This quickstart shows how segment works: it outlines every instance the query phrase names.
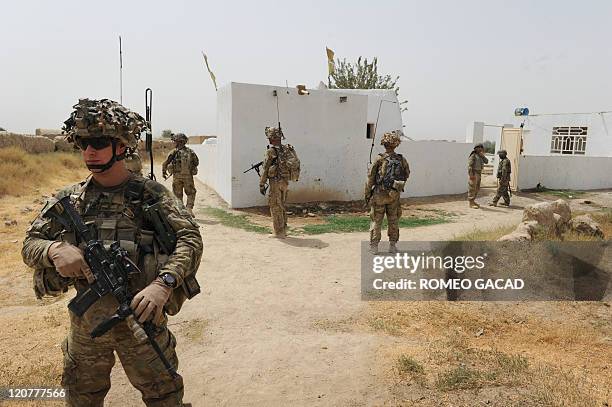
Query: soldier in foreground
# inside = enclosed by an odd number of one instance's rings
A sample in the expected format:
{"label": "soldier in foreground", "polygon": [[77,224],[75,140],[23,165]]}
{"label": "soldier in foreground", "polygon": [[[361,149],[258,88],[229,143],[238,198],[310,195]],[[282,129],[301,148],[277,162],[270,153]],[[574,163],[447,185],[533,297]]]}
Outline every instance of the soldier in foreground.
{"label": "soldier in foreground", "polygon": [[186,197],[186,206],[190,214],[193,214],[193,210],[196,192],[193,176],[197,174],[199,162],[198,157],[195,152],[186,146],[188,140],[186,134],[179,133],[171,137],[175,143],[175,148],[168,156],[162,165],[162,176],[166,179],[169,175],[173,176],[172,186],[175,196],[182,202],[184,189]]}
{"label": "soldier in foreground", "polygon": [[[186,286],[193,283],[202,253],[202,241],[197,225],[183,206],[162,185],[129,172],[123,160],[127,147],[134,147],[145,124],[141,116],[112,101],[80,99],[64,127],[68,141],[77,144],[91,175],[87,180],[63,189],[50,199],[27,231],[22,250],[23,261],[34,270],[34,289],[38,298],[48,295],[56,296],[67,290],[69,285],[75,285],[77,298],[102,282],[94,279],[99,270],[99,264],[83,258],[85,242],[77,240],[78,230],[62,225],[53,214],[66,212],[63,202],[69,200],[95,238],[106,246],[116,241],[132,263],[138,266],[139,272],[130,273],[126,282],[130,315],[93,340],[93,332],[119,309],[115,295],[107,294],[98,298],[79,316],[70,308],[70,330],[62,345],[64,357],[62,384],[67,390],[67,405],[72,406],[101,406],[111,386],[110,375],[116,352],[131,383],[140,391],[146,406],[182,406],[183,380],[179,374],[169,375],[152,345],[136,338],[133,322],[137,326],[153,326],[154,341],[175,370],[178,365],[175,336],[167,329],[167,314],[177,313],[188,294]],[[157,232],[160,223],[175,236],[175,245],[165,253],[161,243],[166,237]],[[156,205],[157,222],[150,218],[147,205]]]}
{"label": "soldier in foreground", "polygon": [[273,229],[274,237],[279,238],[286,238],[287,216],[285,207],[288,191],[288,181],[299,181],[300,162],[292,145],[282,145],[281,141],[284,136],[281,130],[275,127],[266,127],[265,132],[270,144],[266,151],[261,173],[259,187],[261,195],[266,195],[267,185],[269,182],[268,203],[273,223]]}
{"label": "soldier in foreground", "polygon": [[475,202],[476,198],[480,189],[481,181],[481,175],[484,164],[489,163],[484,153],[484,148],[483,144],[477,144],[469,155],[468,162],[468,174],[469,178],[468,185],[468,199],[470,208],[477,209],[481,207]]}
{"label": "soldier in foreground", "polygon": [[497,203],[502,196],[504,201],[504,202],[499,205],[510,206],[510,197],[509,193],[510,183],[511,165],[510,161],[507,157],[507,153],[506,150],[499,150],[498,153],[500,160],[498,166],[497,172],[498,184],[497,192],[489,206],[497,206]]}
{"label": "soldier in foreground", "polygon": [[385,153],[380,154],[370,169],[365,189],[365,202],[370,205],[370,252],[374,254],[378,253],[378,245],[381,239],[381,231],[383,220],[386,213],[388,224],[388,234],[390,245],[389,252],[397,252],[396,243],[399,239],[399,222],[402,212],[400,201],[400,195],[409,176],[410,172],[407,160],[400,154],[394,151],[401,142],[401,129],[383,134],[381,142],[385,149]]}

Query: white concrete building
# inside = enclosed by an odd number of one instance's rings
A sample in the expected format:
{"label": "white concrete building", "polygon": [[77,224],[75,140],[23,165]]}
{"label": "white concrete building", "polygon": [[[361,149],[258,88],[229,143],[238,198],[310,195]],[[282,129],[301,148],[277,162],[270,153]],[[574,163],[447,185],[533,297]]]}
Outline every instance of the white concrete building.
{"label": "white concrete building", "polygon": [[[200,157],[198,178],[216,190],[230,206],[236,208],[265,205],[267,199],[259,194],[257,174],[253,171],[243,174],[244,170],[263,159],[267,142],[264,132],[265,126],[277,126],[277,100],[281,125],[286,138],[285,142],[294,146],[301,160],[301,180],[290,185],[289,202],[326,201],[332,200],[345,201],[362,199],[374,129],[380,107],[373,158],[383,150],[379,140],[384,132],[402,128],[401,113],[393,90],[309,90],[309,95],[299,95],[296,88],[238,83],[230,83],[217,91],[217,145],[190,145]],[[466,159],[472,145],[465,143],[434,141],[406,141],[396,150],[408,159],[412,171],[404,196],[420,196],[462,193],[466,191]]]}

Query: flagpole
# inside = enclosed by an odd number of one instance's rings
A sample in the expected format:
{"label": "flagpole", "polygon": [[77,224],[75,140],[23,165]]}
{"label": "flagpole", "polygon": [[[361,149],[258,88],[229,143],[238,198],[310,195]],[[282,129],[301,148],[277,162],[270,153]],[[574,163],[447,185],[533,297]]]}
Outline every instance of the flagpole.
{"label": "flagpole", "polygon": [[122,43],[121,36],[119,36],[119,50],[120,70],[120,95],[120,103],[123,104],[122,99]]}

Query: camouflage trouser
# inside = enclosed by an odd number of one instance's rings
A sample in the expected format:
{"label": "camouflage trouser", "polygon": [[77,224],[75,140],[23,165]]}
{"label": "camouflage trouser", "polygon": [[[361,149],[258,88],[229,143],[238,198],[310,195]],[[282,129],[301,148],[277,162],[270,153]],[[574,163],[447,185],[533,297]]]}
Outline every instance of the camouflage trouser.
{"label": "camouflage trouser", "polygon": [[497,190],[496,194],[493,199],[493,202],[496,203],[500,200],[499,199],[503,197],[505,203],[508,204],[510,203],[509,189],[510,185],[509,186],[510,180],[508,179],[499,179],[498,187]]}
{"label": "camouflage trouser", "polygon": [[475,200],[477,196],[480,189],[481,179],[481,173],[477,172],[474,173],[474,178],[469,178],[468,183],[468,200],[471,200],[469,201]]}
{"label": "camouflage trouser", "polygon": [[190,209],[193,209],[195,200],[196,190],[194,183],[193,176],[181,176],[173,175],[173,182],[172,184],[173,192],[178,199],[182,202],[183,196],[183,189],[187,197],[187,201],[185,206]]}
{"label": "camouflage trouser", "polygon": [[269,180],[268,203],[270,209],[270,213],[272,218],[274,234],[282,236],[286,234],[287,220],[286,208],[285,208],[288,192],[288,181],[283,179],[279,180]]}
{"label": "camouflage trouser", "polygon": [[399,241],[399,219],[401,218],[402,210],[400,203],[399,194],[397,191],[382,191],[374,193],[370,201],[371,208],[370,211],[370,243],[377,244],[381,239],[381,230],[385,214],[387,215],[388,227],[388,235],[390,243]]}
{"label": "camouflage trouser", "polygon": [[[183,380],[180,375],[174,379],[167,373],[163,364],[148,342],[138,343],[124,321],[102,336],[94,339],[90,337],[91,327],[82,322],[81,318],[71,315],[71,327],[68,336],[63,342],[64,364],[62,379],[62,385],[67,391],[67,405],[77,407],[90,407],[103,406],[105,397],[111,386],[110,377],[111,370],[115,362],[114,351],[118,355],[122,366],[132,385],[138,389],[146,406],[164,407],[169,406],[182,406],[183,388]],[[173,334],[165,327],[160,329],[155,339],[173,367],[178,368],[178,361],[175,351],[176,341]]]}

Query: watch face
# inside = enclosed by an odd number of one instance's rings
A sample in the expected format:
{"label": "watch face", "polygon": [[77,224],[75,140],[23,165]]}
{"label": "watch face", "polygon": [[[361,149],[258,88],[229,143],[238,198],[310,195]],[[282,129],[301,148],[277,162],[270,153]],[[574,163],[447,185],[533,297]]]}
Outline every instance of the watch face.
{"label": "watch face", "polygon": [[175,277],[169,274],[164,274],[162,277],[163,280],[165,284],[172,287],[173,289],[176,285],[176,281]]}

